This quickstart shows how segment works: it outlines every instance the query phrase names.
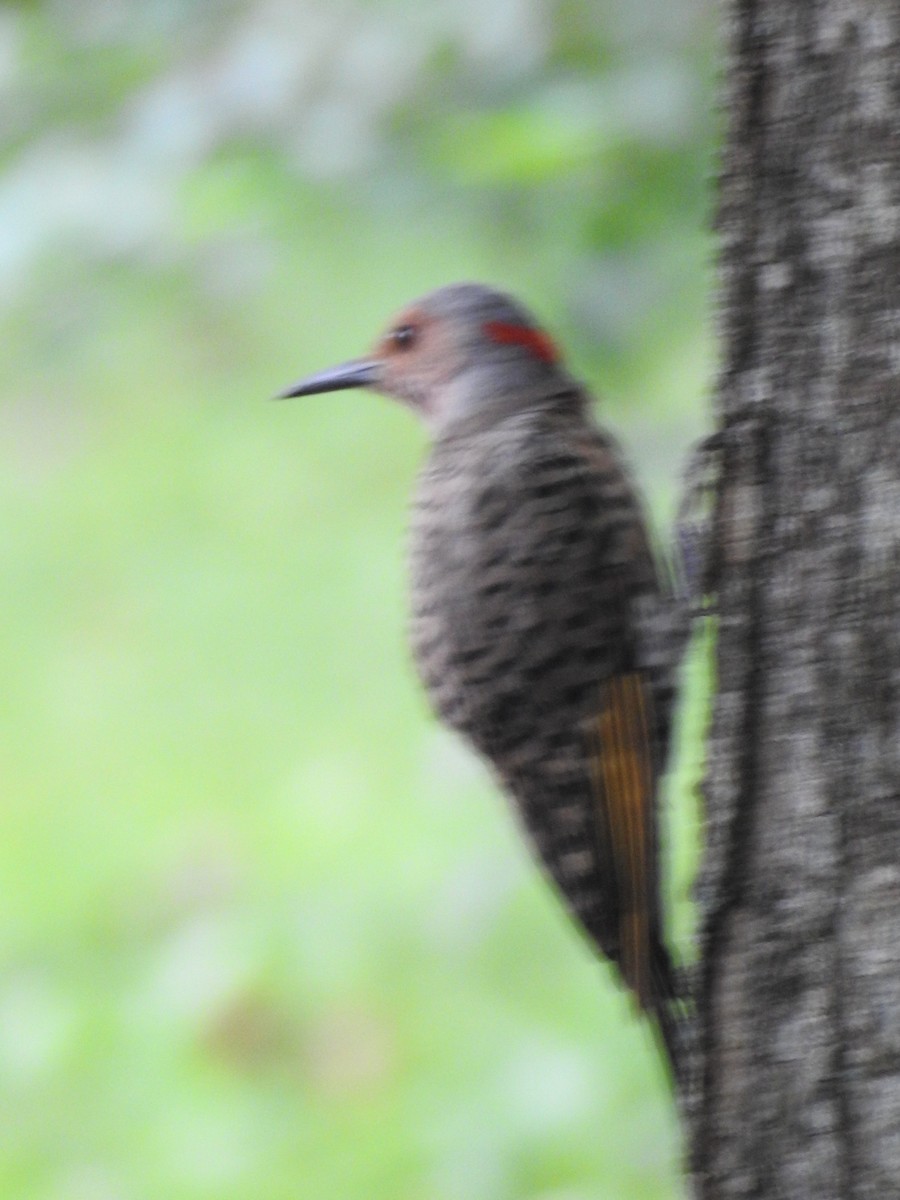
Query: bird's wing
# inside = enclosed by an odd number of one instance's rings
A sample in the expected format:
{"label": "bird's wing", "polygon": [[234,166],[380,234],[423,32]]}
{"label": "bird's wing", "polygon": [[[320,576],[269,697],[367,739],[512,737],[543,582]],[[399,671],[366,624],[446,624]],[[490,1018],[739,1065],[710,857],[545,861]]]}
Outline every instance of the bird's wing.
{"label": "bird's wing", "polygon": [[588,741],[598,838],[606,850],[605,857],[614,873],[618,907],[619,963],[622,976],[643,1009],[655,1008],[652,972],[653,946],[658,933],[657,854],[651,699],[646,679],[638,672],[616,675],[603,687],[601,705]]}
{"label": "bird's wing", "polygon": [[664,663],[657,663],[651,635],[656,621],[666,613],[665,592],[638,496],[618,459],[614,445],[602,435],[585,437],[579,448],[592,473],[627,516],[621,527],[615,555],[622,582],[622,603],[628,614],[624,634],[630,644],[623,655],[624,668],[602,685],[597,713],[590,723],[588,749],[598,837],[608,867],[614,872],[617,899],[620,971],[643,1008],[655,1008],[654,957],[660,936],[660,912],[656,789],[665,753],[669,719]]}

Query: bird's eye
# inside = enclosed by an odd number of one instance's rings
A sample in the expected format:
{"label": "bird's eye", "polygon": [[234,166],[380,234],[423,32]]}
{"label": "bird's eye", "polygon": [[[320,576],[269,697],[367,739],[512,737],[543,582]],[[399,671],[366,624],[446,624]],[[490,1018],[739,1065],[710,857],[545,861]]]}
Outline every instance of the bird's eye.
{"label": "bird's eye", "polygon": [[398,325],[389,335],[390,340],[395,347],[402,350],[410,349],[414,344],[418,335],[418,330],[414,325],[408,324]]}

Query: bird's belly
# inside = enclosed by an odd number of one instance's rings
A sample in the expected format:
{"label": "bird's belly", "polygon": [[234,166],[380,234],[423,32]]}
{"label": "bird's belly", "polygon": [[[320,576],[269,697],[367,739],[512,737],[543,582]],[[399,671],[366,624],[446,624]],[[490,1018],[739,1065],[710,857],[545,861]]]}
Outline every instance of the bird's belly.
{"label": "bird's belly", "polygon": [[615,644],[589,579],[535,575],[517,564],[514,552],[486,556],[473,552],[470,562],[458,559],[452,565],[431,555],[420,559],[414,572],[410,637],[415,662],[433,707],[444,722],[468,736],[497,765],[519,749],[554,736],[555,731],[568,736],[596,706],[600,689],[615,667]]}

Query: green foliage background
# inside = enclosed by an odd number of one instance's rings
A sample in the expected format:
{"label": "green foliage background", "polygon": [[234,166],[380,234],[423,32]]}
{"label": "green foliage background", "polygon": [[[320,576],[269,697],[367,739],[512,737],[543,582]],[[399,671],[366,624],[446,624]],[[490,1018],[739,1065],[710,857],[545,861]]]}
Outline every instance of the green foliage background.
{"label": "green foliage background", "polygon": [[[678,1197],[678,1134],[651,1042],[605,968],[593,960],[534,871],[484,770],[430,720],[404,650],[403,509],[425,438],[406,412],[358,393],[274,406],[266,398],[298,375],[361,351],[396,306],[442,282],[478,277],[522,294],[569,350],[573,368],[598,390],[664,526],[684,448],[703,425],[711,359],[706,312],[713,12],[705,0],[527,0],[232,2],[60,0],[0,7],[0,462],[3,594],[0,774],[0,1195],[18,1200],[569,1200]],[[696,823],[688,793],[697,737],[688,730],[672,794],[672,898],[681,946],[686,944]]]}

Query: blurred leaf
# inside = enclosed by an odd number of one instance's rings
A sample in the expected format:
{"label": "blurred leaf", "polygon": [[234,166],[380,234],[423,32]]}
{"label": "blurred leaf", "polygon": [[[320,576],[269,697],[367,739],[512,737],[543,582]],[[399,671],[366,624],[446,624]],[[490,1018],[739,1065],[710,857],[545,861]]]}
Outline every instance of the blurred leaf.
{"label": "blurred leaf", "polygon": [[592,161],[597,151],[595,130],[585,127],[579,128],[542,109],[527,111],[517,110],[471,114],[449,121],[438,136],[434,151],[435,161],[444,165],[463,183],[534,184],[579,170]]}

